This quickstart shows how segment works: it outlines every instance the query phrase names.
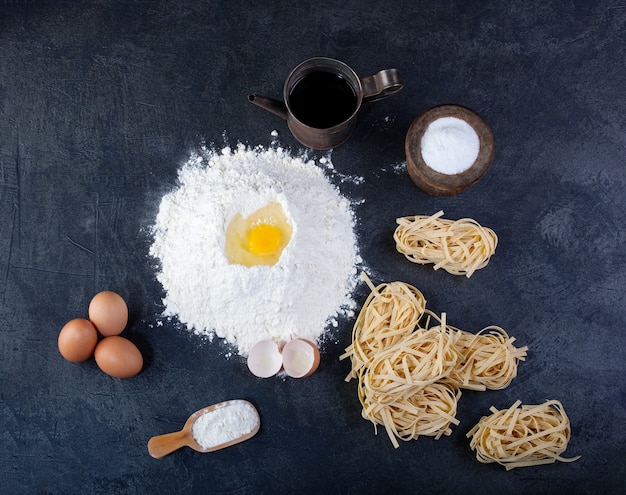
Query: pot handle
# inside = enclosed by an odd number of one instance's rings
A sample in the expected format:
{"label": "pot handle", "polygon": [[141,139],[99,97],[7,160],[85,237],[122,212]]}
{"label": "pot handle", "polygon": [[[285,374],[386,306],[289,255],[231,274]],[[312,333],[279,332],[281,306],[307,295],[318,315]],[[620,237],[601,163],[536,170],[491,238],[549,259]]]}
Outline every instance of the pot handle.
{"label": "pot handle", "polygon": [[366,103],[382,99],[392,95],[400,91],[404,87],[404,82],[401,74],[398,69],[393,68],[379,71],[377,74],[361,78],[361,82],[363,90],[363,102]]}

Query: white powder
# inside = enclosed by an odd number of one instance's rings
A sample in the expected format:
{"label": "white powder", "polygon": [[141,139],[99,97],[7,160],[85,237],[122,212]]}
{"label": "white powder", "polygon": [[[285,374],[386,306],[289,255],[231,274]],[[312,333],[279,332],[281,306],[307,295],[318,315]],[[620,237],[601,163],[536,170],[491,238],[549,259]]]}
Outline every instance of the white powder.
{"label": "white powder", "polygon": [[248,402],[236,400],[217,407],[213,410],[205,413],[198,417],[193,424],[191,430],[193,439],[205,450],[209,448],[229,442],[249,433],[255,428],[258,422],[258,413]]}
{"label": "white powder", "polygon": [[[163,197],[153,230],[154,240],[149,252],[160,261],[160,271],[156,276],[166,290],[164,316],[176,316],[191,332],[210,337],[216,335],[237,347],[238,354],[245,356],[256,342],[266,339],[286,341],[299,337],[316,341],[339,315],[351,315],[355,305],[351,295],[357,283],[357,267],[360,262],[354,231],[354,217],[350,203],[329,180],[317,163],[292,156],[282,149],[247,148],[241,145],[234,149],[225,148],[221,152],[205,149],[193,154],[179,172],[179,187]],[[247,267],[228,263],[224,251],[226,227],[236,212],[246,216],[273,201],[280,202],[293,228],[292,238],[275,265]]]}
{"label": "white powder", "polygon": [[442,117],[432,122],[428,127],[422,138],[421,145],[421,153],[426,164],[437,172],[450,175],[465,172],[475,161],[479,152],[479,138],[473,127],[463,120],[455,117]]}

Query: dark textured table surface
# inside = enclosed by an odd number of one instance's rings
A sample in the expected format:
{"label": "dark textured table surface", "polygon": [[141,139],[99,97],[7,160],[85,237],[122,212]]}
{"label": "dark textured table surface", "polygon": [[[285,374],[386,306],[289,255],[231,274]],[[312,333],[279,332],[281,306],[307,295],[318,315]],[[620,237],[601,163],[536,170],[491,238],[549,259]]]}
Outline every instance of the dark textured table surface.
{"label": "dark textured table surface", "polygon": [[[624,493],[626,450],[624,363],[626,194],[626,6],[616,0],[535,2],[393,1],[246,2],[242,1],[109,1],[32,1],[0,3],[0,485],[3,493],[408,493]],[[161,319],[163,289],[156,280],[147,228],[153,223],[162,196],[176,186],[177,171],[198,143],[269,145],[275,128],[281,144],[296,154],[302,151],[283,121],[246,101],[250,92],[279,97],[286,74],[299,61],[318,54],[345,60],[362,76],[393,66],[404,72],[405,88],[398,95],[365,107],[353,137],[330,155],[337,171],[364,177],[361,186],[338,185],[347,196],[366,199],[355,207],[361,253],[376,283],[400,280],[419,286],[433,311],[446,312],[451,323],[472,332],[496,323],[530,349],[512,385],[501,392],[463,393],[453,434],[438,441],[425,437],[393,449],[386,435],[361,418],[355,383],[343,382],[350,364],[337,358],[349,342],[352,321],[341,321],[315,375],[304,380],[254,379],[239,358],[226,359],[220,343],[205,344],[175,323]],[[484,180],[456,197],[434,198],[415,188],[403,167],[405,135],[412,120],[423,110],[441,103],[463,104],[481,114],[493,129],[496,145],[494,164]],[[582,455],[579,461],[507,471],[500,466],[479,464],[464,435],[491,406],[506,407],[518,399],[530,405],[558,398],[571,418],[572,436],[566,455]],[[497,232],[501,242],[489,265],[468,280],[410,263],[396,252],[391,237],[397,216],[434,213],[441,208],[449,218],[474,217]],[[55,344],[59,330],[71,317],[84,316],[92,294],[107,288],[124,295],[132,313],[126,334],[143,351],[147,364],[139,376],[120,381],[100,373],[93,361],[76,366],[62,359]],[[158,461],[149,457],[146,444],[150,436],[179,429],[189,414],[200,407],[231,398],[247,398],[259,408],[263,428],[251,441],[205,456],[186,448]],[[360,285],[355,296],[360,305],[367,293]]]}

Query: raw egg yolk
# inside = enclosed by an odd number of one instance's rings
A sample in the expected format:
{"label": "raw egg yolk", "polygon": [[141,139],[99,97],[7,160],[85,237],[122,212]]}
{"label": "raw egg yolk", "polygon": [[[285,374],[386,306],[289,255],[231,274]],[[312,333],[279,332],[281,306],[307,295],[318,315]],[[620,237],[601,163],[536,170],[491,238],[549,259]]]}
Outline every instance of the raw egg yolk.
{"label": "raw egg yolk", "polygon": [[248,250],[253,254],[262,256],[272,254],[279,248],[281,240],[281,234],[279,229],[273,225],[261,224],[251,229],[248,235]]}
{"label": "raw egg yolk", "polygon": [[240,264],[248,267],[258,265],[274,265],[279,259],[285,247],[289,244],[292,233],[292,228],[280,203],[273,202],[255,211],[246,219],[239,213],[234,216],[226,229],[225,254],[230,264]]}

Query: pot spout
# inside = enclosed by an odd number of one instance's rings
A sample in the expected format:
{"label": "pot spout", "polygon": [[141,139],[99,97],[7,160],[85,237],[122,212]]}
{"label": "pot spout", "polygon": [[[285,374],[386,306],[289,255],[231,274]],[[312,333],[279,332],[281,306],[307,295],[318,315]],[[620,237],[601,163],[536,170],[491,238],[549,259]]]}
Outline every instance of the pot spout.
{"label": "pot spout", "polygon": [[287,120],[288,116],[287,109],[286,105],[283,102],[269,98],[260,96],[253,94],[248,95],[248,100],[252,103],[274,114],[283,119]]}

